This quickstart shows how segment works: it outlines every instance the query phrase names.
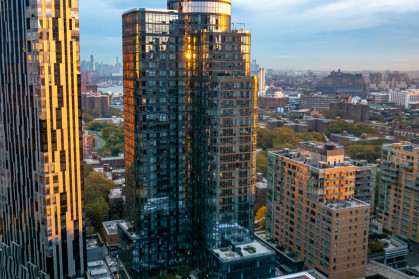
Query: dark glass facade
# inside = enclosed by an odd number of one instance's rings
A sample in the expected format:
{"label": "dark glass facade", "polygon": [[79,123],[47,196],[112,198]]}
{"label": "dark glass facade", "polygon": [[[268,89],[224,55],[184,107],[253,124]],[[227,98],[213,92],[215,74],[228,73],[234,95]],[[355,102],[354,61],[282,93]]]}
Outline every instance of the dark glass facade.
{"label": "dark glass facade", "polygon": [[193,205],[193,221],[194,231],[200,233],[193,235],[201,238],[198,242],[203,242],[207,248],[213,248],[249,242],[253,232],[253,217],[254,198],[253,187],[255,183],[255,111],[255,78],[248,76],[250,41],[250,34],[236,31],[224,32],[202,32],[192,34],[191,40],[193,44],[191,74],[191,189]]}
{"label": "dark glass facade", "polygon": [[130,221],[135,222],[135,229],[139,237],[140,265],[132,267],[134,271],[144,271],[142,277],[157,275],[163,270],[175,268],[186,261],[186,255],[190,253],[187,238],[187,223],[189,211],[186,207],[187,167],[187,154],[186,137],[187,131],[186,108],[186,91],[187,75],[185,49],[185,22],[178,13],[171,11],[135,10],[124,14],[123,23],[125,134],[126,162],[127,215]]}
{"label": "dark glass facade", "polygon": [[[275,257],[274,253],[254,240],[254,196],[256,176],[256,78],[250,75],[250,32],[231,29],[231,1],[176,1],[168,0],[168,10],[155,10],[137,9],[126,12],[123,16],[124,85],[126,144],[126,177],[128,226],[132,226],[132,233],[127,233],[122,224],[119,229],[123,266],[134,278],[148,278],[183,265],[189,265],[199,269],[200,275],[209,278],[240,278],[242,273],[248,278],[267,278],[272,275]],[[242,248],[256,252],[241,253]]]}
{"label": "dark glass facade", "polygon": [[83,275],[86,270],[83,175],[81,166],[82,152],[79,34],[78,1],[50,0],[0,0],[0,193],[0,213],[2,232],[2,244],[0,248],[0,278],[64,278]]}

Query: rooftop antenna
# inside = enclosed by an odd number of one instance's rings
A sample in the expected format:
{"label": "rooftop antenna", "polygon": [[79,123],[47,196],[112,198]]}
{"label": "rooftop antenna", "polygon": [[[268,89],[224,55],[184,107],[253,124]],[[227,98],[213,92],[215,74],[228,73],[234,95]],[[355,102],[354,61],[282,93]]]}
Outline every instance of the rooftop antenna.
{"label": "rooftop antenna", "polygon": [[243,31],[246,31],[246,24],[244,23],[236,23],[239,24],[243,25]]}

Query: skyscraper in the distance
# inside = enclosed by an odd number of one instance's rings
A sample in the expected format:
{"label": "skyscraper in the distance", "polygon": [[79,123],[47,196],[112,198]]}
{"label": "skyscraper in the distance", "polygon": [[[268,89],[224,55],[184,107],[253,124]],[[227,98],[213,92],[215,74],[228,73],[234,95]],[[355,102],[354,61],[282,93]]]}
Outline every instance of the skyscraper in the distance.
{"label": "skyscraper in the distance", "polygon": [[83,181],[82,176],[81,112],[78,1],[56,0],[0,0],[0,179],[0,213],[2,232],[2,244],[0,250],[0,278],[65,278],[84,275],[86,269],[85,238]]}
{"label": "skyscraper in the distance", "polygon": [[223,279],[238,276],[257,279],[268,278],[274,273],[274,253],[264,245],[254,240],[254,197],[256,174],[255,166],[256,150],[256,78],[250,75],[250,32],[243,30],[231,29],[231,0],[194,1],[168,0],[168,10],[134,9],[123,14],[124,90],[126,153],[126,181],[128,222],[119,224],[119,233],[121,251],[119,258],[124,267],[133,277],[144,278],[162,274],[181,265],[189,265],[197,269],[200,277]]}
{"label": "skyscraper in the distance", "polygon": [[90,70],[94,71],[95,70],[95,66],[94,57],[92,54],[90,57]]}
{"label": "skyscraper in the distance", "polygon": [[258,88],[259,96],[264,94],[265,93],[266,81],[266,75],[265,68],[263,67],[259,69],[258,78],[258,83],[259,81]]}

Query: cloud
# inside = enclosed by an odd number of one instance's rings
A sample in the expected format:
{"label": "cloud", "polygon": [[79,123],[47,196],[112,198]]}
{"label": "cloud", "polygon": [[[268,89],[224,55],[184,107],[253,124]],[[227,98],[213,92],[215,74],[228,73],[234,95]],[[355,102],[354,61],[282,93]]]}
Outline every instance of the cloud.
{"label": "cloud", "polygon": [[283,0],[279,1],[265,0],[244,0],[233,2],[238,6],[237,10],[239,14],[245,14],[251,24],[255,26],[267,26],[278,25],[277,32],[288,33],[297,32],[308,33],[337,32],[349,30],[356,30],[370,28],[389,23],[394,15],[410,12],[419,12],[419,1],[415,0],[328,0]]}
{"label": "cloud", "polygon": [[[409,68],[417,67],[419,56],[417,49],[419,42],[419,0],[233,0],[233,22],[246,22],[246,28],[252,32],[252,58],[258,59],[259,64],[275,68],[311,68],[326,69],[345,66],[369,68],[379,67],[390,68],[397,66]],[[130,9],[141,7],[156,9],[165,9],[167,0],[80,0],[80,6],[82,59],[88,59],[90,54],[95,54],[99,62],[102,58],[107,63],[115,62],[115,56],[122,56],[122,13]],[[409,57],[399,62],[400,57]]]}

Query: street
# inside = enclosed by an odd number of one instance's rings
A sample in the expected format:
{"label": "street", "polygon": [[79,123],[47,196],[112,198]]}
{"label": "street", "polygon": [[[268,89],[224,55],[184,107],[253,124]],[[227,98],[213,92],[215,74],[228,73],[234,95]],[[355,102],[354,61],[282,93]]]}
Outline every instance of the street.
{"label": "street", "polygon": [[100,134],[99,132],[86,130],[87,132],[92,133],[95,137],[95,143],[94,150],[96,151],[104,146],[105,146],[106,142],[99,136]]}

